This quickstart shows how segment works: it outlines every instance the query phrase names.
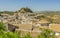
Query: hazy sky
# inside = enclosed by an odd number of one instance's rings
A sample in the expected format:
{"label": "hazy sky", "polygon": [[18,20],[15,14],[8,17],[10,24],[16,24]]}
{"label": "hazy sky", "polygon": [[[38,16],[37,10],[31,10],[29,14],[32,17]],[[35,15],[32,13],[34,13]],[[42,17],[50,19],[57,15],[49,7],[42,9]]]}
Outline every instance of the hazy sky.
{"label": "hazy sky", "polygon": [[8,11],[15,11],[23,7],[28,7],[35,11],[35,10],[38,11],[46,11],[46,10],[50,11],[48,10],[53,11],[59,11],[60,9],[60,0],[0,0],[0,11],[5,11],[3,10]]}

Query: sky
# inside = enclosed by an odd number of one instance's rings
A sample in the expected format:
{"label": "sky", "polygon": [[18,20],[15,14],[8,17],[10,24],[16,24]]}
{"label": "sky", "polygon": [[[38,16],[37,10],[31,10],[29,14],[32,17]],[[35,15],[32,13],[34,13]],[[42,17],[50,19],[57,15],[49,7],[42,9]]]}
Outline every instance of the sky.
{"label": "sky", "polygon": [[60,11],[60,0],[0,0],[0,11],[16,11],[22,8],[23,7],[27,7],[33,10],[34,11]]}

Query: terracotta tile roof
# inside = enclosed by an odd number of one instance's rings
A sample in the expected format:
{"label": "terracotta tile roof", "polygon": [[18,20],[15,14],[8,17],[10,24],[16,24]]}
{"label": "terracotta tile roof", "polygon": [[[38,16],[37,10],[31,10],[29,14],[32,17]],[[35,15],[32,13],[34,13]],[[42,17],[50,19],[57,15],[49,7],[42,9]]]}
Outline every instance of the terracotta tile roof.
{"label": "terracotta tile roof", "polygon": [[59,38],[60,38],[60,34],[59,36],[56,37]]}
{"label": "terracotta tile roof", "polygon": [[44,20],[40,20],[39,23],[50,23],[48,21],[43,19]]}
{"label": "terracotta tile roof", "polygon": [[14,26],[21,28],[19,29],[23,29],[30,30],[32,28],[32,24],[14,24],[8,23]]}
{"label": "terracotta tile roof", "polygon": [[20,24],[19,28],[29,30],[31,30],[32,26],[32,24]]}
{"label": "terracotta tile roof", "polygon": [[60,24],[50,24],[50,29],[54,30],[52,31],[60,32]]}

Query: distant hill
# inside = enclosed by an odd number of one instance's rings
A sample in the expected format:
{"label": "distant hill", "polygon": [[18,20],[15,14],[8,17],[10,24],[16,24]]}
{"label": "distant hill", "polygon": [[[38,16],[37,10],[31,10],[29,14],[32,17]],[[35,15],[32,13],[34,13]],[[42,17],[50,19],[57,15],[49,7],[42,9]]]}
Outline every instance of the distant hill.
{"label": "distant hill", "polygon": [[22,13],[30,12],[31,14],[33,12],[30,8],[26,7],[27,8],[22,8],[19,10],[18,11]]}
{"label": "distant hill", "polygon": [[5,13],[9,14],[13,14],[17,12],[7,11],[3,11],[1,12],[0,13],[0,14]]}
{"label": "distant hill", "polygon": [[40,11],[34,12],[29,8],[22,8],[19,10],[14,12],[12,11],[4,11],[0,12],[0,14],[3,13],[12,14],[21,12],[22,13],[26,13],[27,12],[40,14],[52,15],[57,14],[55,15],[60,15],[60,11],[42,11],[38,12]]}
{"label": "distant hill", "polygon": [[57,15],[58,14],[59,16],[60,12],[60,11],[42,11],[40,12],[44,14],[51,15],[56,14]]}

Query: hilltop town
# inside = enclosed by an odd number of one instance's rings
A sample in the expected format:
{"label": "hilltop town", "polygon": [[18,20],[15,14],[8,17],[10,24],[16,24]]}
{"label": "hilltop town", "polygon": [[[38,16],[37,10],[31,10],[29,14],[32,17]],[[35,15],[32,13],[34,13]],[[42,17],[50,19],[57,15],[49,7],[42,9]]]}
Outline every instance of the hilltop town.
{"label": "hilltop town", "polygon": [[21,31],[22,35],[28,32],[30,32],[33,37],[34,38],[36,38],[39,33],[41,32],[40,28],[44,28],[53,30],[56,34],[56,36],[59,36],[58,38],[60,38],[60,16],[59,14],[53,14],[53,15],[49,13],[45,14],[47,13],[35,13],[29,9],[27,8],[21,8],[21,10],[16,11],[16,12],[11,15],[12,14],[2,13],[0,15],[0,22],[3,22],[5,24],[8,31]]}

